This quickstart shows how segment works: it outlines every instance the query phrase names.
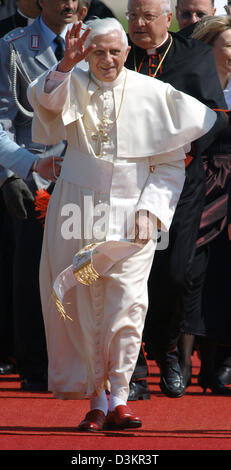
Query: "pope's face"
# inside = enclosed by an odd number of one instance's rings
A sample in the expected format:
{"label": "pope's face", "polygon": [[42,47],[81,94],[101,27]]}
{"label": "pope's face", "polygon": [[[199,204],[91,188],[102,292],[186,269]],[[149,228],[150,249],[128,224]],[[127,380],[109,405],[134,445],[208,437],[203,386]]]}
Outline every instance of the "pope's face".
{"label": "pope's face", "polygon": [[180,29],[186,27],[199,21],[205,16],[214,16],[216,9],[212,5],[211,0],[178,0],[178,5],[176,8],[176,17],[179,24]]}
{"label": "pope's face", "polygon": [[130,38],[134,44],[145,49],[150,49],[161,44],[166,37],[172,18],[172,14],[171,12],[163,14],[163,9],[161,8],[162,0],[130,0],[128,11],[129,16],[128,23],[128,30]]}
{"label": "pope's face", "polygon": [[47,26],[51,28],[54,32],[58,32],[63,29],[66,25],[71,23],[75,21],[78,7],[78,0],[39,0],[40,5],[42,9],[42,18]]}
{"label": "pope's face", "polygon": [[89,64],[91,70],[97,79],[101,81],[108,82],[112,81],[116,79],[120,73],[123,67],[130,49],[126,47],[119,32],[120,31],[115,30],[105,35],[100,35],[94,37],[92,42],[96,45],[95,49],[91,52],[87,60]]}

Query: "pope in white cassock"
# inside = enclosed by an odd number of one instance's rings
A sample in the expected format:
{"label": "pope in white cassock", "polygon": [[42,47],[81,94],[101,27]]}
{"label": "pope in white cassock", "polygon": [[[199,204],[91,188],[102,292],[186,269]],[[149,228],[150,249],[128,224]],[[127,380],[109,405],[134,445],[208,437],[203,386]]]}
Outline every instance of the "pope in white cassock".
{"label": "pope in white cassock", "polygon": [[[147,307],[147,282],[156,246],[156,240],[153,234],[158,224],[165,232],[169,229],[185,178],[185,151],[189,150],[191,142],[208,132],[215,122],[217,114],[193,98],[176,90],[170,85],[125,69],[124,65],[129,49],[125,32],[116,19],[95,19],[81,37],[81,23],[67,33],[65,56],[56,68],[36,79],[28,88],[28,96],[35,112],[33,123],[33,140],[47,144],[53,144],[62,139],[67,139],[68,145],[61,172],[50,200],[46,220],[40,274],[42,303],[46,330],[49,361],[49,388],[57,398],[90,398],[90,410],[79,426],[79,430],[95,431],[108,427],[126,428],[141,426],[141,421],[127,406],[129,383],[138,357]],[[100,276],[87,286],[82,282],[89,274],[78,275],[78,256],[76,266],[72,265],[74,255],[90,243],[98,243],[95,249],[87,247],[92,256],[91,274]],[[89,62],[89,73],[75,66],[84,58]],[[62,307],[66,321],[61,321],[57,306]],[[110,392],[108,404],[106,391]]]}

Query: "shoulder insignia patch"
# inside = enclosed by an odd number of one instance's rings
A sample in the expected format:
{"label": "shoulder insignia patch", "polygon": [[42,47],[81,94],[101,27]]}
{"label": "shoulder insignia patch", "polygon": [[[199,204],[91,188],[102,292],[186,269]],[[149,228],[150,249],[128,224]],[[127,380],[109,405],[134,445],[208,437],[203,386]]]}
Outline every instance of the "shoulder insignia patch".
{"label": "shoulder insignia patch", "polygon": [[27,33],[25,29],[23,28],[17,28],[13,30],[6,34],[3,38],[6,42],[11,42],[21,38],[25,36],[26,36]]}

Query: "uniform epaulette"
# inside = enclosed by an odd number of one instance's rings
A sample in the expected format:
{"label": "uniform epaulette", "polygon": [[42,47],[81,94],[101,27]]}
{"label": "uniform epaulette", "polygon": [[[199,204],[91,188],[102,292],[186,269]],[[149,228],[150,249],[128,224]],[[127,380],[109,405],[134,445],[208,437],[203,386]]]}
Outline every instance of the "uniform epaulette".
{"label": "uniform epaulette", "polygon": [[11,42],[21,38],[25,36],[26,36],[26,29],[21,27],[15,28],[17,29],[12,30],[4,36],[3,35],[3,40],[5,40],[7,42]]}

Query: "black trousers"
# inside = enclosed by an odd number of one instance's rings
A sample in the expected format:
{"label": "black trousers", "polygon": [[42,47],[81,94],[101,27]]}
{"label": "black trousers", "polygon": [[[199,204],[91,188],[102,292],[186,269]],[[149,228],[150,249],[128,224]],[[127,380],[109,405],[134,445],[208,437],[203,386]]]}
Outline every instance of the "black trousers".
{"label": "black trousers", "polygon": [[13,285],[12,283],[13,306],[15,345],[15,353],[19,368],[21,378],[27,378],[31,380],[38,380],[47,373],[47,354],[45,332],[40,298],[39,279],[39,268],[43,235],[43,227],[41,223],[37,218],[33,203],[26,203],[28,218],[24,221],[12,216],[13,244],[12,273]]}
{"label": "black trousers", "polygon": [[[201,267],[201,274],[203,277],[203,289],[201,289],[200,304],[191,301],[186,312],[182,328],[182,332],[190,332],[195,335],[201,336],[205,336],[216,339],[217,342],[223,345],[231,346],[231,326],[230,303],[230,284],[231,276],[230,272],[231,258],[231,243],[228,238],[227,225],[216,238],[203,248],[204,254],[207,250],[207,264],[206,261],[206,253],[204,256],[205,260],[204,267],[208,268],[203,270],[203,264]],[[199,259],[199,252],[195,258]]]}
{"label": "black trousers", "polygon": [[209,263],[209,258],[210,248],[209,244],[206,244],[197,249],[194,259],[192,270],[192,284],[188,294],[185,299],[185,308],[184,317],[181,328],[182,333],[193,335],[195,336],[200,335],[207,335],[205,326],[203,323],[203,318],[202,309],[204,286],[207,274],[208,267]]}
{"label": "black trousers", "polygon": [[0,315],[0,362],[7,362],[10,357],[15,357],[14,344],[13,307],[12,290],[12,255],[13,237],[12,224],[2,196],[2,192],[0,190],[0,296],[1,300]]}

